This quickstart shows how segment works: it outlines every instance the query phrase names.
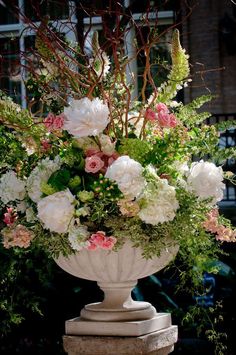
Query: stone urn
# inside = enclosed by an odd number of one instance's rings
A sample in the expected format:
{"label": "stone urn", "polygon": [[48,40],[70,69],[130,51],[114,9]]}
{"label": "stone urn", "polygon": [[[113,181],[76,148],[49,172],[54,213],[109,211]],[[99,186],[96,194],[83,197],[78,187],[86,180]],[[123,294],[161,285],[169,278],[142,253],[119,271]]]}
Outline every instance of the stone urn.
{"label": "stone urn", "polygon": [[164,313],[157,313],[155,308],[149,302],[134,301],[131,296],[131,291],[136,285],[138,279],[143,278],[157,272],[166,266],[176,255],[178,251],[178,245],[167,243],[158,256],[148,259],[143,258],[141,248],[133,247],[131,241],[126,241],[122,247],[116,251],[98,249],[94,250],[89,250],[85,249],[65,257],[60,255],[55,261],[63,270],[77,277],[97,281],[97,283],[104,293],[104,301],[97,303],[87,304],[82,310],[79,317],[66,322],[66,334],[77,335],[98,335],[137,336],[168,327],[172,324],[170,314]]}

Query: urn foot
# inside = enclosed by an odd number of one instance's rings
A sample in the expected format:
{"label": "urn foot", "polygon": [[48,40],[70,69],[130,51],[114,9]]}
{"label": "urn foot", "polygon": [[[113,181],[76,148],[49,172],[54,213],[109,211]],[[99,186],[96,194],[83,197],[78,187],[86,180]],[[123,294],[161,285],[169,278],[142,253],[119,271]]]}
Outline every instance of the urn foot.
{"label": "urn foot", "polygon": [[156,316],[156,310],[150,303],[146,302],[134,301],[131,296],[131,292],[137,282],[135,279],[135,281],[115,282],[117,283],[105,282],[98,282],[98,286],[103,290],[104,294],[104,298],[103,302],[89,304],[84,307],[81,312],[80,315],[82,319],[93,321],[107,321],[105,322],[121,321],[146,320],[151,319]]}

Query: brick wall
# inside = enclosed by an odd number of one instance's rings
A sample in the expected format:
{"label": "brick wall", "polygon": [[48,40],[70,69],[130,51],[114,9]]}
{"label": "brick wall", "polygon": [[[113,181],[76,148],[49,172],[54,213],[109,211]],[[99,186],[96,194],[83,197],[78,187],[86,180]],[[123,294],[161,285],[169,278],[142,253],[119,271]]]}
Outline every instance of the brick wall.
{"label": "brick wall", "polygon": [[[190,89],[186,89],[185,96],[186,103],[187,102],[204,93],[210,93],[215,94],[219,97],[211,103],[208,109],[213,113],[236,113],[236,6],[229,0],[195,0],[185,1],[181,1],[183,23],[182,32],[182,42],[187,51],[190,55],[191,71],[193,81]],[[191,16],[185,17],[192,10]]]}

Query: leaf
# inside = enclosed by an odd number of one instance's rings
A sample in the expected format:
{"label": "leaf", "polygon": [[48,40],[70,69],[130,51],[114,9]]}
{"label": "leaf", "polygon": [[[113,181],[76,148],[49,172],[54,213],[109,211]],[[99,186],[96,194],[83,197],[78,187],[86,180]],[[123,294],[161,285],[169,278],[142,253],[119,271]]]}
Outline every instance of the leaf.
{"label": "leaf", "polygon": [[144,301],[144,297],[142,292],[139,286],[136,286],[132,291],[133,297],[134,295],[135,300],[140,301]]}
{"label": "leaf", "polygon": [[61,170],[54,172],[51,176],[48,181],[48,185],[49,184],[58,191],[64,190],[67,187],[71,177],[70,175],[70,171],[67,169],[61,169]]}

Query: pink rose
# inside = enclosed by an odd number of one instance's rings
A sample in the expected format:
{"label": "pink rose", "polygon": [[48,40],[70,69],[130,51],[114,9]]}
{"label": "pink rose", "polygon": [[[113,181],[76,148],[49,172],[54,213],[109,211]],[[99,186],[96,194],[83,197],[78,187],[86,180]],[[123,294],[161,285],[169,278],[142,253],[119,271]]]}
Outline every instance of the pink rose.
{"label": "pink rose", "polygon": [[158,114],[158,121],[161,127],[166,128],[172,128],[176,126],[177,125],[177,121],[175,116],[174,114],[170,114],[163,111],[160,111]]}
{"label": "pink rose", "polygon": [[50,141],[45,139],[46,140],[41,140],[41,144],[42,148],[45,152],[49,151],[51,148],[51,146]]}
{"label": "pink rose", "polygon": [[53,123],[54,129],[57,130],[61,129],[63,127],[64,123],[64,121],[65,117],[63,113],[62,114],[55,116]]}
{"label": "pink rose", "polygon": [[101,231],[99,231],[96,233],[91,235],[90,239],[88,240],[97,246],[101,247],[103,244],[105,240],[106,236],[105,237],[105,232]]}
{"label": "pink rose", "polygon": [[177,125],[177,121],[176,117],[172,112],[169,116],[169,127],[173,128]]}
{"label": "pink rose", "polygon": [[157,115],[156,114],[152,109],[148,108],[145,113],[145,117],[148,121],[153,122],[155,122],[157,118]]}
{"label": "pink rose", "polygon": [[65,117],[63,113],[59,115],[54,115],[53,113],[49,113],[47,117],[45,118],[43,122],[46,127],[49,130],[47,131],[61,130],[64,124]]}
{"label": "pink rose", "polygon": [[45,118],[43,122],[47,129],[50,130],[51,130],[52,124],[53,126],[54,115],[53,113],[49,113],[47,117]]}
{"label": "pink rose", "polygon": [[99,247],[91,241],[89,241],[89,244],[86,248],[89,250],[95,250]]}
{"label": "pink rose", "polygon": [[169,113],[167,113],[164,111],[160,111],[158,114],[158,121],[161,127],[169,127]]}
{"label": "pink rose", "polygon": [[[91,149],[86,150],[86,157],[85,162],[86,162],[88,158],[92,158],[96,157],[100,159],[98,160],[103,162],[103,164],[98,171],[101,171],[102,173],[106,173],[107,168],[119,157],[119,153],[115,152],[111,154],[105,154],[104,152],[97,150],[93,148],[89,148]],[[88,171],[85,169],[87,172],[91,172],[89,171]]]}
{"label": "pink rose", "polygon": [[155,108],[156,108],[156,110],[158,113],[162,111],[164,113],[169,113],[168,107],[163,103],[158,103]]}
{"label": "pink rose", "polygon": [[88,157],[85,159],[85,171],[89,173],[96,173],[102,169],[104,165],[104,163],[101,158],[95,155]]}
{"label": "pink rose", "polygon": [[99,150],[94,148],[91,148],[87,149],[85,153],[86,157],[90,157],[94,155],[96,155],[101,151]]}
{"label": "pink rose", "polygon": [[103,231],[99,231],[93,234],[92,234],[88,241],[89,241],[89,244],[87,248],[89,250],[95,250],[98,248],[100,248],[106,250],[111,250],[116,242],[117,241],[115,237],[109,236],[111,237],[107,237]]}
{"label": "pink rose", "polygon": [[111,236],[112,237],[106,237],[106,239],[103,243],[101,247],[103,249],[107,250],[111,250],[116,242],[117,241],[116,238]]}

